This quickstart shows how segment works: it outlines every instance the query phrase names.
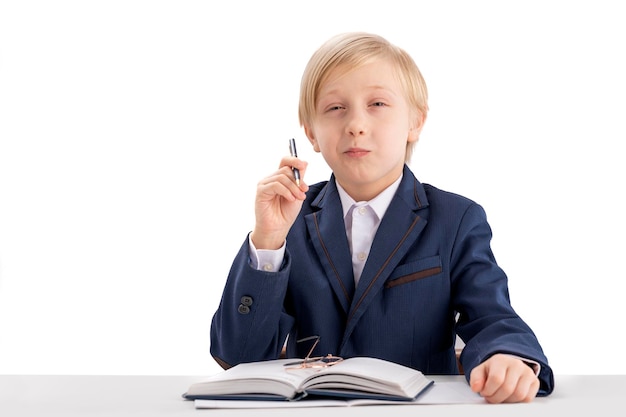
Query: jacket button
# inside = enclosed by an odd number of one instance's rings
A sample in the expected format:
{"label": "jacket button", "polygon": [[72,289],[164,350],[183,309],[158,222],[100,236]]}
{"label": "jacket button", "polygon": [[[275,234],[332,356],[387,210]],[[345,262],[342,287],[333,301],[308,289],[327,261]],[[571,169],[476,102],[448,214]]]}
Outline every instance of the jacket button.
{"label": "jacket button", "polygon": [[241,314],[248,314],[250,313],[250,309],[248,306],[241,304],[238,307],[238,312]]}
{"label": "jacket button", "polygon": [[253,303],[253,298],[249,296],[242,296],[240,302],[241,300],[241,304],[242,304],[245,306],[251,306]]}

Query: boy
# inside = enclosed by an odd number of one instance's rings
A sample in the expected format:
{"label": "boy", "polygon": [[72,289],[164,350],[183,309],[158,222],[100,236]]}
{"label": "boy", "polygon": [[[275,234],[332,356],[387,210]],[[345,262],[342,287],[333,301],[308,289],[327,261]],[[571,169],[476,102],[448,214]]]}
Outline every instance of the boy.
{"label": "boy", "polygon": [[[427,90],[419,70],[408,54],[379,36],[363,33],[349,33],[329,39],[311,58],[302,77],[299,110],[300,122],[315,151],[320,152],[333,171],[330,181],[308,186],[304,181],[307,163],[294,157],[283,157],[278,170],[258,183],[255,205],[255,225],[235,259],[211,328],[211,354],[223,368],[240,363],[278,358],[286,341],[286,356],[303,358],[311,346],[297,340],[320,335],[314,355],[372,356],[413,367],[427,374],[458,374],[454,345],[457,334],[465,343],[460,360],[471,388],[493,403],[530,401],[537,395],[548,395],[553,389],[553,374],[536,337],[510,305],[506,275],[496,264],[490,248],[491,231],[482,208],[468,199],[419,182],[406,164],[427,117]],[[293,168],[300,170],[299,186],[294,179]]]}

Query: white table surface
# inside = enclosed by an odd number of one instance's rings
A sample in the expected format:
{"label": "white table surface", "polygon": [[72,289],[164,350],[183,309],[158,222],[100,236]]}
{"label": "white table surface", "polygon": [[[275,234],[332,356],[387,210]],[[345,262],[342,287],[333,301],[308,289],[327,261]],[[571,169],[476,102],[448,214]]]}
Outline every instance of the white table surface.
{"label": "white table surface", "polygon": [[[202,376],[24,376],[0,375],[0,417],[39,416],[202,416],[212,415],[227,416],[292,416],[297,413],[298,417],[333,415],[377,417],[391,413],[395,416],[423,415],[432,416],[533,416],[589,415],[595,413],[600,416],[624,416],[623,400],[626,396],[626,375],[598,375],[590,376],[562,375],[555,378],[555,390],[551,396],[535,399],[532,403],[522,404],[391,405],[321,408],[247,410],[196,410],[193,402],[184,400],[181,396],[191,384],[203,380]],[[436,381],[463,380],[462,376],[456,377],[429,376]]]}

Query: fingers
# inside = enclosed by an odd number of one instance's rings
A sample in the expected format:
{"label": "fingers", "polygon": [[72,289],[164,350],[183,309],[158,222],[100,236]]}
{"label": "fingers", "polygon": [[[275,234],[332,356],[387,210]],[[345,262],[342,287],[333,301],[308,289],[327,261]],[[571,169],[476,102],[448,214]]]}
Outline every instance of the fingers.
{"label": "fingers", "polygon": [[531,402],[535,397],[539,388],[539,380],[532,369],[521,360],[512,356],[502,355],[494,355],[494,356],[472,370],[470,377],[470,386],[473,391],[479,393],[488,403],[498,403]]}
{"label": "fingers", "polygon": [[301,200],[305,200],[305,191],[308,190],[308,186],[301,180],[303,175],[301,170],[301,177],[300,186],[297,185],[291,167],[283,166],[275,173],[261,180],[257,186],[257,198],[272,199],[276,196],[282,197],[289,201]]}
{"label": "fingers", "polygon": [[304,191],[308,190],[308,186],[301,187],[304,182],[303,179],[305,175],[308,163],[296,157],[289,156],[282,159],[279,168],[281,173],[285,167],[288,167],[291,173],[291,177],[295,184],[296,181],[295,176],[292,169],[296,169],[299,171],[300,185],[301,185],[300,190]]}
{"label": "fingers", "polygon": [[[279,170],[270,176],[265,178],[258,183],[259,191],[264,192],[267,196],[274,195],[278,195],[290,201],[301,200],[305,199],[305,193],[308,189],[308,185],[304,182],[304,178],[308,164],[304,161],[295,157],[285,157],[280,161]],[[297,184],[293,170],[294,168],[299,170],[300,178],[300,185]]]}

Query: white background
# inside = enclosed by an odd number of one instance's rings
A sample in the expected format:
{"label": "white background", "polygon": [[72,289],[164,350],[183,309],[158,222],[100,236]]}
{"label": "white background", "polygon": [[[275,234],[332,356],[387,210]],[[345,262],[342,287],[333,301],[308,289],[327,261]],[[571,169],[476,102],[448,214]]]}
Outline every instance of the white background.
{"label": "white background", "polygon": [[327,38],[339,32],[361,30],[379,33],[410,52],[420,67],[430,88],[430,114],[411,166],[420,180],[468,196],[484,206],[494,232],[493,246],[496,257],[509,276],[512,304],[536,332],[557,374],[626,374],[623,331],[625,222],[623,198],[626,97],[625,16],[619,1],[283,1],[61,1],[0,1],[0,374],[209,374],[220,370],[209,355],[209,325],[234,255],[253,224],[253,199],[257,181],[274,170],[292,135],[298,141],[300,157],[309,161],[308,183],[327,179],[329,172],[320,156],[312,152],[296,118],[300,76],[310,55]]}

